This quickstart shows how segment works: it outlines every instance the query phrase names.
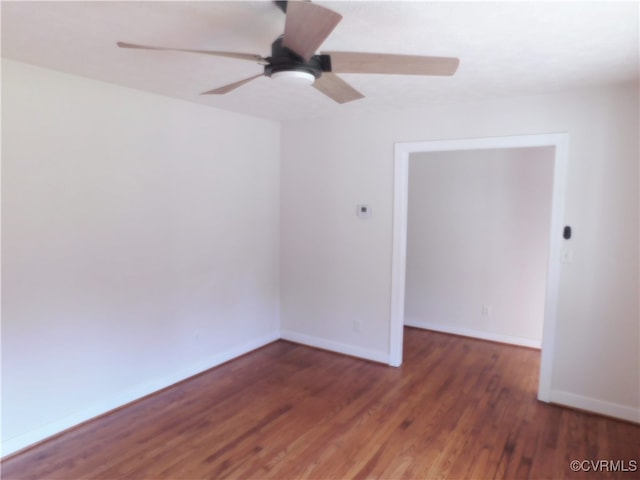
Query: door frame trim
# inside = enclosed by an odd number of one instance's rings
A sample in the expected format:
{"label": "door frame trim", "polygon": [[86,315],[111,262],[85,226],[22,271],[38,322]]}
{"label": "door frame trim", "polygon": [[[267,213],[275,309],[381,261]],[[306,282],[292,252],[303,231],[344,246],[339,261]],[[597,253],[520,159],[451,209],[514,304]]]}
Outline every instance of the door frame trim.
{"label": "door frame trim", "polygon": [[558,291],[561,269],[562,234],[564,224],[564,218],[569,139],[568,133],[521,135],[396,143],[394,147],[394,192],[390,329],[389,364],[397,367],[402,365],[406,263],[407,224],[409,160],[411,153],[537,147],[554,146],[553,182],[549,251],[546,288],[538,398],[548,403],[551,399],[551,391],[557,317]]}

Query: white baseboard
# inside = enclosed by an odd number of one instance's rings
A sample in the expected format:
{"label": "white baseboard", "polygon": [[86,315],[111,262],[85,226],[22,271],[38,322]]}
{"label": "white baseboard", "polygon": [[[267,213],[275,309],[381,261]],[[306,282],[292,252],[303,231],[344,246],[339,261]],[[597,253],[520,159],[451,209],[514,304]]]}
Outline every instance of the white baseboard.
{"label": "white baseboard", "polygon": [[317,337],[288,330],[281,330],[281,338],[288,341],[348,355],[386,364],[390,362],[389,352],[377,351],[363,348]]}
{"label": "white baseboard", "polygon": [[148,382],[128,391],[115,395],[100,403],[51,423],[22,435],[8,439],[2,439],[0,450],[0,456],[4,457],[77,425],[153,393],[226,362],[279,339],[279,331],[254,339],[249,342],[219,353],[164,377]]}
{"label": "white baseboard", "polygon": [[550,402],[557,404],[582,410],[591,412],[640,424],[640,409],[614,403],[559,390],[551,390]]}
{"label": "white baseboard", "polygon": [[405,325],[407,326],[464,336],[482,339],[496,342],[528,347],[530,348],[541,349],[542,342],[539,340],[488,332],[456,327],[452,327],[447,325],[434,324],[426,322],[418,321],[414,319],[405,319]]}

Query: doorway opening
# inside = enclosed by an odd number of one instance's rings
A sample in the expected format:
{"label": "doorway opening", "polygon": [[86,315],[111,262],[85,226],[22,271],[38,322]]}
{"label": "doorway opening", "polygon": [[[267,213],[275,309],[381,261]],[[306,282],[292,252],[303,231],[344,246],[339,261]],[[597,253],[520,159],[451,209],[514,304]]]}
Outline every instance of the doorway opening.
{"label": "doorway opening", "polygon": [[568,156],[568,134],[542,134],[513,136],[402,143],[395,144],[394,177],[394,202],[391,311],[390,328],[390,365],[397,366],[402,364],[403,330],[405,323],[405,292],[407,243],[409,168],[410,155],[422,152],[447,152],[494,149],[512,149],[534,147],[553,147],[553,176],[551,200],[551,214],[548,244],[548,256],[542,340],[541,363],[538,398],[543,401],[550,401],[555,331],[562,239],[566,173]]}

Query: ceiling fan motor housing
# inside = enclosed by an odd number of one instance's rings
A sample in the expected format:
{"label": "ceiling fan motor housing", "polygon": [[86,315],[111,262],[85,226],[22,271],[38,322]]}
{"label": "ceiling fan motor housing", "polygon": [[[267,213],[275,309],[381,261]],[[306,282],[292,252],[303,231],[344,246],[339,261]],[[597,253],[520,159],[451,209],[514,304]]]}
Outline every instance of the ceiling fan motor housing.
{"label": "ceiling fan motor housing", "polygon": [[275,73],[293,71],[305,72],[313,75],[317,80],[322,74],[322,72],[331,72],[331,61],[329,55],[314,55],[308,62],[291,50],[282,45],[283,40],[283,36],[279,36],[272,44],[272,56],[265,58],[269,62],[264,68],[264,72],[265,76],[270,77]]}

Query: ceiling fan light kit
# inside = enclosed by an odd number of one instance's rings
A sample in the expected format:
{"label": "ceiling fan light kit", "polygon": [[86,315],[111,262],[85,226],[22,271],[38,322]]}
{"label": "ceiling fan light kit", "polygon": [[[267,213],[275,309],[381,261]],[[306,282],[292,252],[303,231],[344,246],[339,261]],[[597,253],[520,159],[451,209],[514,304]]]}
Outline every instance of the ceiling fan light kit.
{"label": "ceiling fan light kit", "polygon": [[316,77],[312,74],[306,71],[296,70],[282,70],[284,71],[275,72],[271,74],[271,78],[279,82],[284,83],[295,85],[312,85],[315,81]]}
{"label": "ceiling fan light kit", "polygon": [[459,62],[458,58],[352,52],[333,52],[325,54],[315,54],[317,50],[341,20],[342,16],[336,12],[309,2],[296,0],[291,2],[281,1],[274,2],[286,15],[284,34],[277,38],[272,44],[272,55],[266,58],[253,54],[230,52],[160,47],[117,42],[120,48],[189,52],[252,61],[265,66],[262,73],[200,94],[225,94],[263,75],[284,83],[311,85],[317,90],[338,103],[345,103],[365,97],[336,74],[341,73],[416,75],[430,76],[437,75],[450,76],[456,72]]}

